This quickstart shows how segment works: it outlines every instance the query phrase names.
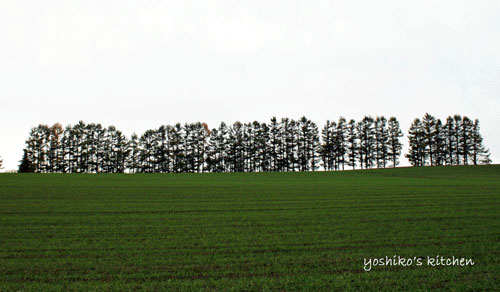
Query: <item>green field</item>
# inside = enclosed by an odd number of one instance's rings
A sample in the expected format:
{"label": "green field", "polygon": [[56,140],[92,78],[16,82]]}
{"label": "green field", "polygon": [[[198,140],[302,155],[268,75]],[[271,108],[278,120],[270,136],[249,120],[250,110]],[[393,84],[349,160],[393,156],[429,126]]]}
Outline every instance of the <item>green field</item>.
{"label": "green field", "polygon": [[[154,174],[0,174],[0,291],[326,291],[359,290],[382,291],[392,290],[429,291],[439,290],[464,291],[500,291],[500,165],[489,166],[408,168],[356,171],[300,173]],[[364,269],[364,259],[395,256],[424,259],[422,266],[375,266],[368,273]],[[473,259],[474,266],[428,266],[427,256],[455,257]]]}

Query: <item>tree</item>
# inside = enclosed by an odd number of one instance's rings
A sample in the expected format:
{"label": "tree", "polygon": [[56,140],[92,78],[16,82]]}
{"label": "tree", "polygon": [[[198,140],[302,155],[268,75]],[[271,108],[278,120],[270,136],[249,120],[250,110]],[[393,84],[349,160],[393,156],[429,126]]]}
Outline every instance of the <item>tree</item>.
{"label": "tree", "polygon": [[268,171],[267,141],[268,131],[267,125],[264,123],[260,123],[257,121],[255,121],[247,125],[247,134],[249,137],[247,147],[249,162],[249,166],[248,171],[257,172],[264,171]]}
{"label": "tree", "polygon": [[365,116],[362,121],[358,122],[357,127],[358,136],[359,142],[359,157],[361,168],[372,168],[375,158],[374,151],[375,153],[375,145],[374,120],[372,117]]}
{"label": "tree", "polygon": [[61,144],[61,150],[62,160],[61,171],[64,173],[70,172],[70,160],[72,156],[71,145],[71,126],[67,125],[64,130],[62,139]]}
{"label": "tree", "polygon": [[[316,170],[318,167],[318,159],[317,154],[320,150],[319,141],[319,135],[317,125],[303,115],[296,124],[298,127],[296,134],[297,135],[296,144],[293,144],[292,149],[298,149],[293,151],[289,155],[293,157],[291,170],[294,171],[295,169],[293,162],[298,161],[299,163],[299,170],[302,171]],[[296,152],[297,157],[293,156]]]}
{"label": "tree", "polygon": [[453,116],[454,124],[455,127],[453,133],[454,137],[449,137],[454,140],[455,148],[454,150],[455,154],[455,160],[452,164],[459,165],[460,165],[462,153],[461,150],[461,141],[460,143],[461,138],[462,118],[460,115],[457,114]]}
{"label": "tree", "polygon": [[152,130],[148,130],[139,138],[139,147],[141,163],[141,167],[140,172],[147,173],[154,173],[156,168],[156,158],[154,154],[156,150],[156,146],[157,140],[156,131]]}
{"label": "tree", "polygon": [[228,171],[229,139],[228,141],[229,128],[225,122],[221,122],[215,134],[215,148],[217,165],[216,168],[218,172],[223,172]]}
{"label": "tree", "polygon": [[22,151],[24,152],[22,160],[21,159],[20,164],[18,170],[19,173],[31,173],[35,171],[34,167],[32,163],[29,159],[28,151],[29,150],[25,149]]}
{"label": "tree", "polygon": [[256,133],[256,144],[257,158],[259,163],[258,167],[260,171],[267,172],[271,170],[271,154],[269,151],[268,141],[270,132],[269,127],[266,123],[261,123],[259,128]]}
{"label": "tree", "polygon": [[342,170],[346,169],[345,168],[346,155],[347,151],[346,146],[346,139],[347,135],[346,120],[344,117],[340,117],[337,124],[336,131],[336,136],[337,164],[338,168],[342,167]]}
{"label": "tree", "polygon": [[229,134],[228,138],[229,144],[228,153],[229,171],[234,172],[244,172],[244,160],[243,137],[243,124],[237,120],[229,129]]}
{"label": "tree", "polygon": [[180,123],[176,123],[175,125],[168,128],[169,134],[168,148],[171,156],[172,164],[172,172],[179,173],[186,171],[186,155],[183,140],[183,129]]}
{"label": "tree", "polygon": [[433,152],[435,156],[434,159],[436,165],[444,165],[446,162],[446,139],[444,129],[442,123],[440,119],[437,119],[435,126],[434,135],[434,148]]}
{"label": "tree", "polygon": [[[198,160],[198,164],[199,164],[198,168],[200,172],[204,172],[206,169],[205,160],[206,152],[208,141],[208,139],[210,135],[210,130],[208,126],[205,122],[201,123],[197,123],[198,127],[197,126],[198,132],[198,146],[197,150]],[[201,127],[198,126],[201,125]]]}
{"label": "tree", "polygon": [[323,166],[325,170],[333,170],[335,165],[334,152],[334,134],[335,122],[330,122],[330,120],[327,120],[325,125],[322,130],[322,135],[321,154],[321,158],[323,162]]}
{"label": "tree", "polygon": [[133,133],[129,142],[129,151],[130,155],[127,158],[127,168],[131,171],[129,172],[135,173],[139,172],[141,168],[140,161],[140,153],[139,142],[137,134]]}
{"label": "tree", "polygon": [[409,131],[408,135],[409,143],[409,153],[405,155],[409,161],[413,166],[425,166],[425,131],[422,123],[420,119],[416,118],[411,125]]}
{"label": "tree", "polygon": [[[391,161],[393,167],[398,165],[402,147],[399,140],[403,135],[396,118],[392,117],[387,121],[383,115],[374,119],[368,116],[357,122],[351,119],[348,123],[342,116],[337,122],[327,121],[321,132],[321,144],[317,124],[303,116],[298,120],[283,118],[279,121],[273,116],[269,124],[256,122],[248,123],[235,122],[229,128],[223,121],[217,129],[210,130],[205,123],[165,125],[155,129],[147,130],[139,137],[134,133],[130,139],[114,126],[104,127],[99,124],[79,122],[73,126],[69,125],[64,128],[57,123],[50,127],[42,124],[32,128],[27,140],[23,158],[20,162],[19,171],[26,172],[114,173],[131,172],[163,173],[169,172],[240,172],[281,171],[313,171],[318,169],[320,159],[325,170],[338,170],[347,166],[356,169],[358,160],[361,168],[385,167]],[[440,120],[427,113],[422,120],[416,118],[410,128],[408,138],[410,143],[409,152],[406,156],[414,166],[453,164],[480,164],[491,163],[488,150],[484,147],[479,128],[479,121],[456,115],[447,119],[444,127]]]}
{"label": "tree", "polygon": [[435,160],[434,162],[436,147],[436,140],[435,142],[436,134],[436,122],[437,124],[436,118],[428,113],[426,113],[422,120],[421,126],[423,131],[422,135],[423,135],[422,147],[423,147],[422,155],[423,165],[426,165],[428,160],[431,166],[435,165]]}
{"label": "tree", "polygon": [[318,158],[317,154],[319,150],[319,145],[320,141],[319,136],[319,131],[317,126],[314,122],[310,121],[309,125],[308,146],[307,146],[309,154],[308,153],[308,158],[310,165],[310,169],[308,170],[315,171],[319,168],[319,166]]}
{"label": "tree", "polygon": [[46,163],[47,151],[47,140],[48,126],[40,124],[40,125],[31,129],[30,134],[26,142],[26,147],[28,159],[32,163],[34,172],[43,172],[45,168]]}
{"label": "tree", "polygon": [[383,116],[376,118],[375,123],[375,157],[377,168],[386,167],[388,159],[389,147],[389,132],[387,126],[387,119]]}
{"label": "tree", "polygon": [[483,139],[479,131],[480,130],[479,121],[477,118],[474,122],[471,133],[471,160],[474,165],[481,164],[490,164],[491,162],[489,150],[484,147],[483,143]]}
{"label": "tree", "polygon": [[220,164],[220,158],[218,154],[218,141],[217,139],[219,134],[218,130],[214,128],[210,132],[210,136],[209,134],[207,149],[206,154],[207,154],[206,158],[207,170],[209,172],[222,172],[219,170]]}
{"label": "tree", "polygon": [[358,136],[356,130],[356,124],[355,120],[351,119],[347,125],[346,128],[346,138],[347,144],[346,148],[347,152],[347,165],[351,167],[354,170],[356,166],[356,162],[358,158]]}
{"label": "tree", "polygon": [[183,140],[185,160],[185,168],[184,172],[195,172],[196,168],[197,158],[196,154],[197,142],[196,129],[194,124],[189,124],[185,123],[183,127]]}
{"label": "tree", "polygon": [[114,172],[119,173],[124,173],[126,169],[127,165],[128,157],[130,155],[129,142],[127,138],[121,131],[117,130],[116,133],[116,137],[115,142],[113,146],[113,151],[116,153],[113,155],[114,161]]}
{"label": "tree", "polygon": [[459,140],[458,140],[460,152],[462,155],[462,164],[467,165],[469,161],[470,156],[471,156],[472,145],[472,140],[474,123],[467,117],[463,115],[461,123],[461,126],[459,130]]}
{"label": "tree", "polygon": [[388,154],[392,163],[392,166],[395,167],[399,164],[399,159],[403,145],[398,139],[404,136],[400,128],[398,120],[394,117],[390,117],[388,123],[388,143],[389,147]]}
{"label": "tree", "polygon": [[168,126],[163,125],[162,124],[157,131],[158,139],[158,146],[156,150],[155,156],[157,157],[158,167],[158,172],[163,173],[169,172],[169,167],[170,161],[168,153],[168,129],[167,131]]}
{"label": "tree", "polygon": [[56,123],[49,129],[49,136],[48,140],[49,145],[48,162],[48,172],[60,172],[62,165],[61,142],[62,142],[63,130],[62,124]]}
{"label": "tree", "polygon": [[456,137],[455,130],[456,129],[455,125],[455,121],[450,115],[446,120],[446,122],[443,128],[444,144],[445,144],[444,149],[444,158],[446,165],[454,165],[457,160],[458,153],[456,153],[456,144],[458,143],[455,138]]}
{"label": "tree", "polygon": [[270,153],[271,157],[271,171],[282,171],[280,160],[281,162],[281,155],[280,151],[282,142],[281,139],[280,127],[277,121],[276,117],[272,117],[269,126],[269,148],[268,152]]}
{"label": "tree", "polygon": [[0,169],[3,169],[3,160],[0,155]]}
{"label": "tree", "polygon": [[73,150],[72,154],[73,158],[72,163],[73,161],[73,172],[82,173],[87,172],[88,170],[89,157],[88,138],[86,129],[86,125],[83,121],[79,121],[76,125],[73,126],[72,130]]}
{"label": "tree", "polygon": [[[300,161],[300,158],[305,159],[304,154],[301,158],[297,157],[300,155],[298,148],[299,146],[298,135],[298,125],[293,119],[285,118],[281,118],[281,137],[282,141],[281,158],[281,164],[283,168],[282,171],[295,171],[295,166],[297,162],[299,164],[307,162]],[[306,139],[303,136],[302,139]],[[305,141],[302,142],[305,143]]]}

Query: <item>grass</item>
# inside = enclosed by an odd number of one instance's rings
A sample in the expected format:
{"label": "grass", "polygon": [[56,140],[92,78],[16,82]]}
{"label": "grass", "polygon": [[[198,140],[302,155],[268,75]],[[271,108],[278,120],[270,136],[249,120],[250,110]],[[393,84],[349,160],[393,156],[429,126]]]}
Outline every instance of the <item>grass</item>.
{"label": "grass", "polygon": [[[267,173],[134,175],[50,174],[0,174],[0,291],[333,291],[338,290],[407,291],[500,291],[500,165],[487,166],[407,168],[357,171],[301,173]],[[422,266],[377,266],[367,273],[364,269],[364,259],[395,256],[423,259]],[[472,258],[474,266],[427,266],[426,256]]]}

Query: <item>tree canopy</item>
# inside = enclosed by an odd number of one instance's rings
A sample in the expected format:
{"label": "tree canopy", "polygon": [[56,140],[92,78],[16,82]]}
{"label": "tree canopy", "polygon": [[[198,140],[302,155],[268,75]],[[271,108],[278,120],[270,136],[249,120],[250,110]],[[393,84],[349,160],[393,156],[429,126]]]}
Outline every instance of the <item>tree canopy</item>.
{"label": "tree canopy", "polygon": [[[205,123],[200,122],[169,125],[147,130],[140,136],[134,133],[129,138],[114,126],[105,127],[98,123],[87,124],[82,121],[64,128],[58,123],[51,126],[41,124],[31,129],[19,168],[19,172],[105,173],[232,172],[304,171],[327,170],[343,170],[347,168],[374,168],[397,167],[403,146],[400,140],[403,135],[398,121],[394,116],[388,119],[383,116],[366,116],[358,122],[341,117],[336,121],[328,120],[321,129],[312,121],[304,116],[298,119],[272,117],[268,123],[255,121],[244,123],[238,121],[228,125],[224,122],[212,129]],[[406,156],[413,166],[489,163],[487,151],[482,144],[478,121],[459,116],[449,117],[445,124],[428,114],[422,120],[416,119],[410,127],[408,138],[410,147]]]}

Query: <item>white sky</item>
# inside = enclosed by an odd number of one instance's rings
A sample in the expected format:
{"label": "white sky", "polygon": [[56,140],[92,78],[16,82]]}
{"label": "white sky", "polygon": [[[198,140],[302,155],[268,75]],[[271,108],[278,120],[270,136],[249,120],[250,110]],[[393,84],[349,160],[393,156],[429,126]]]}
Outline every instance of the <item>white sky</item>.
{"label": "white sky", "polygon": [[255,1],[106,1],[0,0],[0,155],[4,158],[5,170],[16,169],[30,128],[41,123],[73,124],[80,120],[116,126],[128,135],[165,124],[204,121],[212,128],[222,121],[268,121],[271,116],[296,118],[305,115],[322,127],[326,119],[337,119],[340,115],[358,120],[365,114],[395,116],[399,119],[405,135],[412,120],[428,112],[442,118],[457,113],[480,119],[486,147],[491,148],[493,163],[500,163],[500,1],[423,0],[413,1],[392,0],[388,1]]}

